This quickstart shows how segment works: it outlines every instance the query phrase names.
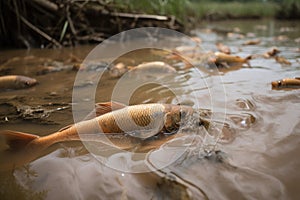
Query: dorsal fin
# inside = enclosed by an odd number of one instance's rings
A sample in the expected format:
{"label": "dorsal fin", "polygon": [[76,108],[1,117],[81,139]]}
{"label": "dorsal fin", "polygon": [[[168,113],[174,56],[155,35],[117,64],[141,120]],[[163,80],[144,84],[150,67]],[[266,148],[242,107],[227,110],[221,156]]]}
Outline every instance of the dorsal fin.
{"label": "dorsal fin", "polygon": [[31,134],[21,132],[6,130],[2,131],[1,130],[0,134],[2,137],[3,135],[6,141],[6,144],[9,145],[10,149],[14,151],[14,150],[18,150],[26,146],[27,144],[36,139],[40,137],[39,136]]}
{"label": "dorsal fin", "polygon": [[67,129],[68,129],[74,125],[72,124],[73,125],[68,125],[58,130],[58,132],[61,132]]}
{"label": "dorsal fin", "polygon": [[108,113],[112,111],[121,109],[126,107],[126,105],[118,102],[110,101],[112,102],[107,102],[97,103],[95,108],[96,110],[96,116],[100,116],[104,114]]}
{"label": "dorsal fin", "polygon": [[103,115],[112,111],[121,109],[126,107],[126,105],[118,102],[110,101],[112,102],[104,102],[96,103],[95,105],[95,109],[87,115],[84,119],[84,121],[87,120],[89,120],[95,117],[97,117]]}

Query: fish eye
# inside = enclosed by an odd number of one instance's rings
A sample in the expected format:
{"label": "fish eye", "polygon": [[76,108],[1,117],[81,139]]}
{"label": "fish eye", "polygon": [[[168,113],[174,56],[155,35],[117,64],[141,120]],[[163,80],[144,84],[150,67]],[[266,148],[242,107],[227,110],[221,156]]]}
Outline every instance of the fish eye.
{"label": "fish eye", "polygon": [[26,81],[25,84],[26,86],[30,86],[31,85],[30,81]]}
{"label": "fish eye", "polygon": [[279,87],[280,86],[282,85],[282,82],[280,81],[277,82]]}

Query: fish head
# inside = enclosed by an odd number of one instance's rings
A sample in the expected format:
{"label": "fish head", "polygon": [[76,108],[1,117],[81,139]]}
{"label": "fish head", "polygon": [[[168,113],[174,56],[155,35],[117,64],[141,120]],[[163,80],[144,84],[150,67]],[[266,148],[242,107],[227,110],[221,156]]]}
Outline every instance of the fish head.
{"label": "fish head", "polygon": [[282,84],[282,80],[277,80],[279,81],[273,81],[271,84],[273,89],[274,88],[278,88],[282,87],[283,83]]}
{"label": "fish head", "polygon": [[16,80],[16,85],[20,88],[26,88],[31,87],[37,84],[38,83],[36,79],[28,77],[22,76],[18,76]]}
{"label": "fish head", "polygon": [[118,78],[120,77],[127,72],[127,70],[126,66],[122,63],[117,63],[117,64],[112,66],[108,68],[109,71],[109,75],[113,78]]}
{"label": "fish head", "polygon": [[187,122],[188,118],[189,120],[193,113],[193,111],[194,111],[192,107],[189,106],[173,105],[169,108],[168,112],[166,112],[164,120],[164,126],[166,131],[172,133],[177,131],[178,129],[179,131],[180,126]]}

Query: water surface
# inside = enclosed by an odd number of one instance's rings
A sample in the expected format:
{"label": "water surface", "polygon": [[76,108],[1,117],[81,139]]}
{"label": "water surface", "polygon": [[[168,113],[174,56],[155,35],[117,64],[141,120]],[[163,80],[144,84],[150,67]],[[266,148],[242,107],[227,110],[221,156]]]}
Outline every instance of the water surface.
{"label": "water surface", "polygon": [[[202,38],[201,49],[216,51],[215,42],[222,42],[231,48],[232,53],[244,57],[255,54],[262,54],[273,46],[277,46],[281,55],[290,61],[292,65],[284,65],[276,62],[273,58],[267,59],[260,57],[250,60],[251,67],[240,67],[233,70],[220,69],[219,73],[203,66],[186,70],[181,68],[180,64],[148,49],[131,52],[119,59],[128,65],[136,65],[147,61],[160,60],[175,66],[178,72],[175,76],[167,76],[162,78],[166,86],[154,83],[140,86],[130,98],[130,104],[150,103],[155,102],[196,105],[220,114],[220,120],[226,110],[225,120],[232,132],[227,140],[220,140],[211,156],[203,155],[200,150],[203,135],[199,135],[199,142],[191,143],[190,152],[171,165],[152,173],[133,174],[117,171],[100,164],[92,155],[87,152],[81,143],[71,143],[55,145],[39,158],[24,166],[1,174],[0,194],[5,199],[105,199],[110,198],[139,199],[184,198],[189,195],[196,199],[298,199],[300,195],[298,188],[300,179],[298,154],[300,150],[300,90],[272,90],[270,82],[284,78],[300,76],[299,22],[279,21],[230,21],[210,23],[192,31],[192,35]],[[8,129],[31,133],[42,136],[52,133],[65,126],[73,123],[72,104],[80,102],[89,103],[93,100],[85,97],[93,83],[94,77],[88,77],[74,86],[82,93],[82,98],[72,101],[72,91],[77,71],[71,70],[75,62],[73,55],[83,60],[95,46],[81,46],[74,48],[47,50],[15,50],[3,51],[0,56],[1,66],[0,71],[1,75],[12,74],[21,74],[35,78],[40,82],[37,86],[22,90],[0,91],[0,130]],[[97,102],[109,101],[113,90],[119,79],[110,77],[106,71],[99,83],[95,97]],[[149,168],[159,168],[159,163],[155,159],[171,157],[162,149],[171,149],[190,142],[188,136],[174,141],[147,155]],[[165,44],[165,48],[173,48],[180,45],[190,45],[190,41],[174,41],[174,43]],[[262,41],[259,45],[243,46],[245,41],[258,38]],[[114,162],[116,158],[129,156],[125,153],[119,156],[109,152],[109,162]],[[51,72],[42,72],[45,66],[53,66],[59,70]],[[104,69],[100,66],[90,70],[88,76]],[[1,149],[5,148],[2,141]],[[173,88],[173,92],[167,88]]]}

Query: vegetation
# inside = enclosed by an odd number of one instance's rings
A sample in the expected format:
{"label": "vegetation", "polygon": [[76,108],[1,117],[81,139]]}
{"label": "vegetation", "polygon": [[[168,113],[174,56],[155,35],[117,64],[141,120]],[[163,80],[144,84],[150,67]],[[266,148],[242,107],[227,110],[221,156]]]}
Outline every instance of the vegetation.
{"label": "vegetation", "polygon": [[[130,28],[150,26],[157,26],[175,29],[180,31],[184,28],[198,24],[200,20],[219,20],[230,19],[263,18],[300,19],[300,0],[78,0],[74,1],[66,0],[6,0],[0,2],[0,44],[0,48],[6,46],[25,47],[29,48],[33,46],[51,47],[55,46],[58,47],[90,42],[99,42],[111,35]],[[163,20],[158,16],[146,16],[142,14],[159,15],[170,16]]]}
{"label": "vegetation", "polygon": [[186,22],[190,18],[209,20],[236,19],[234,18],[274,18],[274,17],[282,19],[300,19],[300,0],[153,0],[149,1],[143,0],[113,0],[109,3],[119,10],[126,12],[155,14],[166,15],[173,15],[182,22]]}

